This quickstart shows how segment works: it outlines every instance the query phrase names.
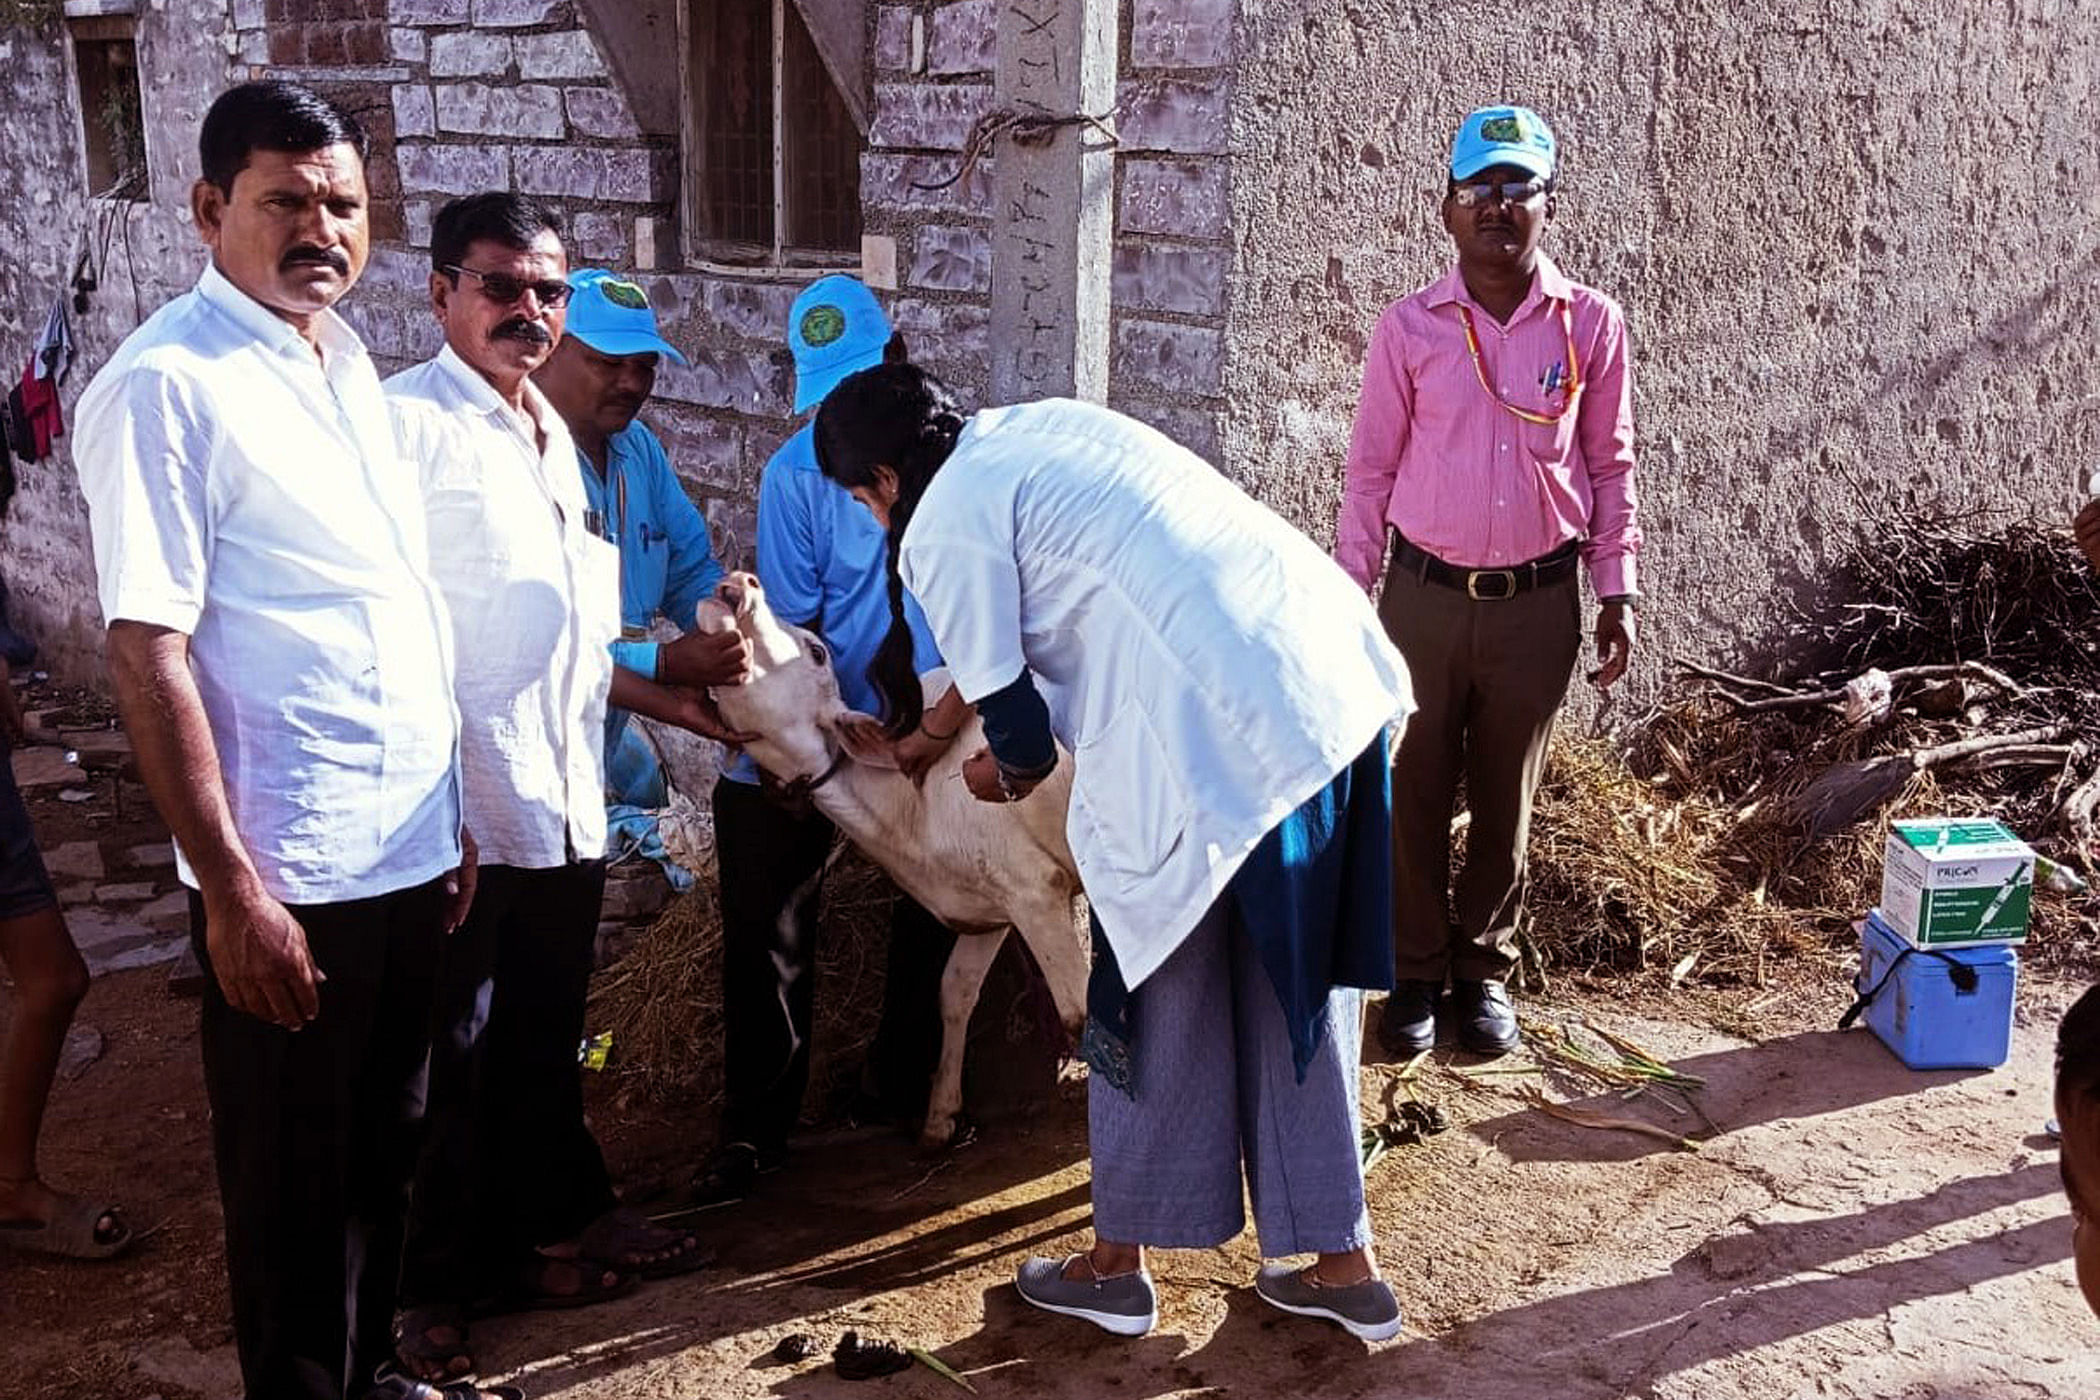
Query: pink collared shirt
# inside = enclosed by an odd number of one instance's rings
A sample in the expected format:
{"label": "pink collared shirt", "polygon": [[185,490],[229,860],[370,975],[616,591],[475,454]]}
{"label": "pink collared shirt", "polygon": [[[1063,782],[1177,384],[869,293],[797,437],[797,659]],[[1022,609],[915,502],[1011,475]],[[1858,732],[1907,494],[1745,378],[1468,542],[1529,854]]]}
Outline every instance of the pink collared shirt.
{"label": "pink collared shirt", "polygon": [[[1373,331],[1347,465],[1334,557],[1360,586],[1375,592],[1390,525],[1412,543],[1447,563],[1467,567],[1502,567],[1538,558],[1577,538],[1599,596],[1635,593],[1639,535],[1634,487],[1633,420],[1623,312],[1611,298],[1569,280],[1542,254],[1532,289],[1505,326],[1474,303],[1457,270],[1389,307]],[[1470,309],[1488,382],[1509,403],[1541,415],[1558,411],[1569,371],[1579,371],[1577,408],[1550,425],[1528,422],[1498,406],[1482,386],[1470,356],[1459,308]],[[1570,366],[1559,303],[1570,305],[1577,366]]]}

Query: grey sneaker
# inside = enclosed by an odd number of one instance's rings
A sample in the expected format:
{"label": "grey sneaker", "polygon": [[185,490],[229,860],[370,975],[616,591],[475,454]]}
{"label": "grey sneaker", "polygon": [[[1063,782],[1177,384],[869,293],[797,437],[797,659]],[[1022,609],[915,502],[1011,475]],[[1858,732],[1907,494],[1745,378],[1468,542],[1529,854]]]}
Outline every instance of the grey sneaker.
{"label": "grey sneaker", "polygon": [[1089,1321],[1115,1335],[1134,1337],[1148,1333],[1157,1322],[1156,1294],[1149,1273],[1142,1268],[1132,1272],[1100,1279],[1067,1280],[1062,1272],[1070,1261],[1033,1256],[1018,1268],[1015,1285],[1022,1298],[1036,1308]]}
{"label": "grey sneaker", "polygon": [[1286,1312],[1331,1320],[1366,1342],[1390,1339],[1401,1330],[1402,1320],[1396,1294],[1384,1280],[1375,1278],[1347,1287],[1309,1284],[1300,1265],[1274,1264],[1261,1267],[1254,1286],[1261,1299]]}

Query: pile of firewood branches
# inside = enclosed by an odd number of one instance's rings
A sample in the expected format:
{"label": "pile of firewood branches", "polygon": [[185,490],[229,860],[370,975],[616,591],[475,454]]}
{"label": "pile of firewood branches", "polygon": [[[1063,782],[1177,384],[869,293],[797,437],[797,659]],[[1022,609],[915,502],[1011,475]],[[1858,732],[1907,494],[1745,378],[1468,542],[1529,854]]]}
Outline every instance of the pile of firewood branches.
{"label": "pile of firewood branches", "polygon": [[2068,873],[2039,899],[2030,958],[2077,970],[2100,966],[2100,896],[2063,887],[2100,876],[2100,582],[2059,525],[1910,521],[1867,529],[1827,575],[1822,601],[1798,610],[1791,632],[1793,663],[1770,677],[1679,661],[1672,692],[1614,751],[1584,740],[1558,745],[1535,824],[1533,938],[1550,962],[1647,968],[1711,981],[1762,981],[1771,956],[1850,943],[1850,922],[1875,900],[1887,821],[1910,815],[1994,815]]}

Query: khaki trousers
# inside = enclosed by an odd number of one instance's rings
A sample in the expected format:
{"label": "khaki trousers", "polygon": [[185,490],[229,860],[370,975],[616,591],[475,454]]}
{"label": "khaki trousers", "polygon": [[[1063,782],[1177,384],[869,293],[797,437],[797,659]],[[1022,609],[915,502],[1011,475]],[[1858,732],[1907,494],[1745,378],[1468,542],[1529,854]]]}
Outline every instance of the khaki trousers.
{"label": "khaki trousers", "polygon": [[[1396,566],[1389,573],[1378,611],[1385,629],[1407,663],[1419,709],[1408,720],[1393,763],[1394,925],[1397,979],[1423,981],[1504,979],[1515,964],[1515,942],[1526,889],[1526,849],[1533,797],[1543,771],[1554,718],[1566,695],[1580,643],[1580,599],[1577,575],[1501,600],[1476,600],[1445,584],[1429,582]],[[1451,875],[1451,824],[1462,779],[1471,816],[1466,842],[1467,859],[1454,884]]]}

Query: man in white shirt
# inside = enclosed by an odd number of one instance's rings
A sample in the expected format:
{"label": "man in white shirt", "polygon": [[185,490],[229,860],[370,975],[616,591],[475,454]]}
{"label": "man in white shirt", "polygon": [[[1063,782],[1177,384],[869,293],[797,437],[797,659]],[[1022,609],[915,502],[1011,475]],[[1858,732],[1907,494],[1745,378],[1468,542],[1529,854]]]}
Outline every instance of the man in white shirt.
{"label": "man in white shirt", "polygon": [[398,453],[376,375],[357,337],[330,309],[363,271],[368,245],[365,135],[349,114],[291,83],[251,83],[221,94],[204,119],[191,211],[212,258],[194,290],[164,307],[128,338],[83,395],[77,415],[77,463],[91,524],[115,695],[147,786],[174,835],[206,985],[200,1033],[222,1199],[235,1331],[247,1394],[257,1400],[406,1394],[381,1383],[424,1085],[432,997],[443,936],[471,899],[471,842],[463,849],[449,622],[431,577],[416,478]]}
{"label": "man in white shirt", "polygon": [[607,643],[619,633],[618,550],[592,527],[568,429],[529,378],[561,336],[570,289],[556,215],[527,196],[495,192],[453,200],[433,220],[430,298],[446,339],[438,356],[395,376],[384,385],[404,455],[421,475],[435,576],[453,621],[466,816],[480,843],[480,878],[474,909],[444,951],[431,1075],[429,1143],[417,1175],[397,1340],[404,1368],[441,1381],[473,1368],[466,1342],[467,1305],[491,1297],[510,1307],[570,1306],[628,1291],[637,1272],[659,1275],[701,1262],[698,1241],[619,1208],[602,1156],[584,1120],[578,1052],[604,880],[603,734],[613,663]]}

